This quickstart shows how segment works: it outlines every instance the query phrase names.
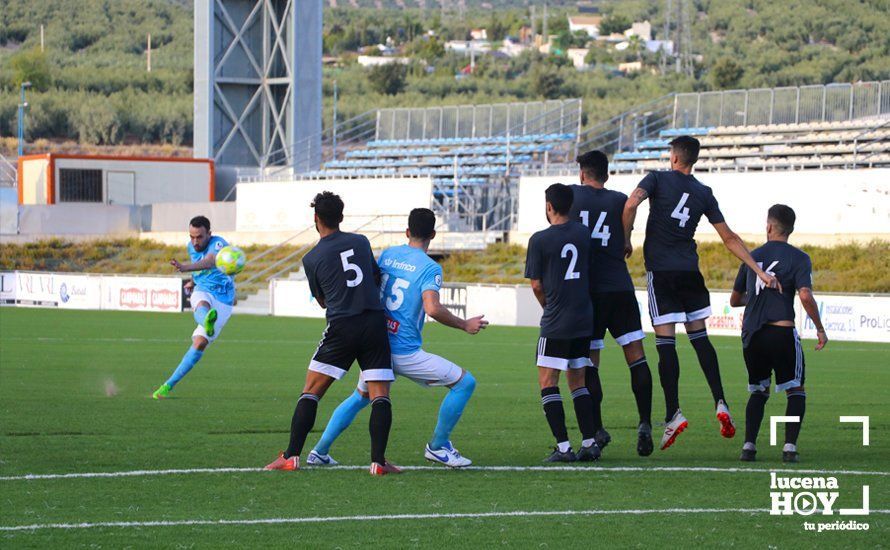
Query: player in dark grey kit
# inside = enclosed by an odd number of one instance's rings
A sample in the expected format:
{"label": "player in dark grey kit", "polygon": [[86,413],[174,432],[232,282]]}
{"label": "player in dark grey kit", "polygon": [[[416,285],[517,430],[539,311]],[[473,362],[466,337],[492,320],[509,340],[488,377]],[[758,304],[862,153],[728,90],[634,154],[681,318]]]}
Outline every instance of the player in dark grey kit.
{"label": "player in dark grey kit", "polygon": [[593,398],[597,445],[603,450],[612,438],[603,427],[601,408],[603,393],[599,375],[600,351],[605,347],[604,338],[607,329],[623,349],[639,414],[637,451],[642,457],[652,454],[651,419],[652,379],[642,343],[644,337],[634,287],[624,257],[624,235],[622,215],[627,196],[620,192],[604,188],[609,176],[607,156],[601,151],[590,151],[578,157],[581,185],[571,185],[574,196],[570,216],[572,220],[581,221],[590,231],[591,246],[590,253],[591,298],[593,305],[593,333],[590,345],[590,358],[593,365],[586,370],[586,385]]}
{"label": "player in dark grey kit", "polygon": [[[534,294],[544,309],[536,358],[543,407],[548,423],[558,444],[546,462],[594,461],[600,457],[600,450],[596,443],[592,399],[585,383],[585,369],[592,364],[588,355],[593,311],[589,296],[589,230],[579,223],[571,221],[569,217],[573,196],[571,187],[561,184],[552,184],[546,191],[546,214],[551,226],[534,234],[529,241],[525,275],[530,280]],[[560,371],[565,371],[582,437],[582,445],[577,455],[572,451],[565,422],[565,414],[558,384]]]}
{"label": "player in dark grey kit", "polygon": [[340,232],[339,226],[343,219],[343,203],[339,196],[329,192],[317,194],[311,206],[315,208],[315,223],[320,236],[319,242],[302,260],[312,294],[322,308],[326,309],[327,326],[309,367],[304,388],[294,412],[289,446],[274,462],[265,467],[271,470],[299,470],[299,457],[308,434],[315,422],[318,402],[333,382],[345,375],[353,362],[357,360],[367,385],[372,407],[369,426],[371,437],[371,475],[400,473],[399,469],[386,461],[385,454],[392,418],[389,387],[394,378],[385,319],[379,293],[380,269],[374,258],[368,239],[362,235]]}
{"label": "player in dark grey kit", "polygon": [[741,461],[755,461],[756,439],[763,418],[773,372],[776,379],[776,391],[785,390],[787,397],[786,416],[798,416],[801,422],[786,422],[783,462],[798,462],[797,441],[805,411],[805,364],[800,339],[795,329],[794,288],[798,292],[802,305],[816,327],[818,340],[816,351],[822,350],[828,341],[812,291],[812,267],[810,258],[806,253],[787,243],[796,219],[794,211],[786,205],[776,204],[769,209],[767,219],[767,243],[753,251],[751,255],[766,272],[777,277],[785,291],[781,293],[765,287],[754,273],[744,264],[740,266],[730,301],[732,307],[745,306],[742,333],[743,351],[748,374],[748,389],[751,394],[746,409],[746,426],[745,441],[741,455]]}
{"label": "player in dark grey kit", "polygon": [[734,437],[735,427],[724,396],[716,351],[708,339],[705,320],[711,315],[709,294],[699,268],[694,235],[701,217],[706,216],[728,249],[748,266],[770,288],[777,287],[776,277],[767,274],[755,263],[741,238],[728,227],[712,191],[690,174],[699,154],[700,142],[689,136],[680,136],[670,143],[671,171],[649,172],[627,200],[623,215],[626,256],[632,254],[631,233],[638,206],[649,197],[650,201],[644,246],[644,258],[648,278],[649,306],[659,357],[659,374],[666,401],[666,425],[661,444],[662,450],[671,446],[679,434],[687,428],[688,422],[680,410],[678,392],[679,362],[676,350],[675,323],[684,323],[686,331],[711,390],[722,435],[728,438]]}

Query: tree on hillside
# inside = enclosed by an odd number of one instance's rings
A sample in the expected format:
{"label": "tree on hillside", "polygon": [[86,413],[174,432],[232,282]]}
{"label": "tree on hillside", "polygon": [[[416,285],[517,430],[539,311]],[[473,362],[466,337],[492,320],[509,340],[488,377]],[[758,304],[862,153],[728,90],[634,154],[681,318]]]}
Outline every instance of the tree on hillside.
{"label": "tree on hillside", "polygon": [[369,83],[376,92],[382,95],[395,95],[403,91],[406,85],[407,67],[400,63],[395,62],[375,67],[369,71],[368,76]]}
{"label": "tree on hillside", "polygon": [[743,67],[730,57],[720,57],[711,68],[709,77],[712,85],[715,89],[727,89],[737,86],[744,72]]}
{"label": "tree on hillside", "polygon": [[52,83],[52,79],[49,64],[46,55],[38,49],[34,48],[29,50],[23,51],[17,54],[10,59],[10,63],[13,73],[13,81],[16,88],[23,82],[30,81],[33,89],[40,91],[44,91],[50,87]]}
{"label": "tree on hillside", "polygon": [[627,29],[631,27],[631,21],[625,17],[618,15],[614,15],[606,18],[600,23],[599,29],[600,35],[605,36],[615,33],[621,34]]}

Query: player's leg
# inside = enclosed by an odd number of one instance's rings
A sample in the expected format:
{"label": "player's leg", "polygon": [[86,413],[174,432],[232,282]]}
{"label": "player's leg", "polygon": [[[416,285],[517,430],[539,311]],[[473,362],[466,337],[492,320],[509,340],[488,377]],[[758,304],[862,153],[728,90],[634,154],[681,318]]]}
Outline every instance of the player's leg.
{"label": "player's leg", "polygon": [[360,377],[358,386],[354,392],[341,402],[333,412],[327,423],[323,433],[319,440],[307,457],[307,464],[317,466],[331,466],[339,464],[330,455],[330,449],[334,442],[351,424],[359,412],[370,404],[370,400],[367,385]]}
{"label": "player's leg", "polygon": [[400,469],[387,461],[385,455],[392,423],[392,408],[389,391],[391,383],[395,378],[392,366],[392,356],[386,328],[386,320],[382,311],[368,311],[355,318],[353,329],[360,337],[356,340],[358,364],[362,371],[362,376],[367,384],[371,408],[369,423],[369,430],[371,441],[371,462],[370,471],[371,475],[384,475],[392,473],[401,473]]}
{"label": "player's leg", "polygon": [[557,444],[553,452],[544,460],[548,462],[573,462],[577,459],[571,447],[566,425],[564,408],[558,385],[560,369],[538,366],[538,378],[544,414],[553,436]]}
{"label": "player's leg", "polygon": [[[655,336],[656,349],[659,357],[658,369],[660,381],[664,393],[666,410],[665,421],[668,425],[666,429],[666,437],[662,441],[662,448],[669,446],[678,433],[677,430],[685,421],[680,411],[678,386],[679,380],[679,361],[676,349],[676,323],[686,321],[682,306],[676,296],[675,281],[677,276],[676,272],[647,272],[647,281],[649,310]],[[681,422],[673,423],[681,418]],[[671,434],[667,433],[670,428]]]}
{"label": "player's leg", "polygon": [[768,326],[753,334],[747,346],[742,349],[748,375],[748,390],[750,394],[745,413],[745,440],[741,454],[740,460],[748,462],[756,461],[756,442],[765,412],[765,407],[768,400],[771,382],[771,353]]}
{"label": "player's leg", "polygon": [[603,392],[599,372],[601,356],[601,350],[605,348],[604,340],[607,327],[611,318],[612,306],[609,293],[592,293],[591,298],[594,310],[594,324],[590,344],[589,357],[591,365],[585,368],[585,384],[591,400],[593,409],[593,420],[595,428],[595,437],[601,450],[611,441],[611,437],[604,428],[602,417],[602,408]]}
{"label": "player's leg", "polygon": [[589,359],[585,354],[587,342],[582,339],[578,351],[571,354],[569,368],[566,372],[566,379],[572,396],[575,414],[582,436],[582,444],[576,456],[579,461],[594,461],[600,459],[601,451],[596,439],[597,431],[594,416],[594,404],[587,386],[587,370],[591,367]]}
{"label": "player's leg", "polygon": [[805,369],[805,363],[801,344],[796,330],[791,327],[776,327],[782,329],[782,338],[785,342],[780,349],[784,350],[782,365],[776,367],[776,386],[778,390],[786,390],[787,400],[785,416],[799,416],[799,422],[791,422],[785,424],[785,444],[783,448],[783,462],[790,462],[795,463],[799,461],[797,442],[804,417],[806,406],[806,394],[804,389]]}
{"label": "player's leg", "polygon": [[622,347],[630,374],[631,388],[634,395],[639,417],[637,451],[640,456],[649,456],[653,450],[651,415],[652,403],[652,375],[644,351],[642,339],[630,341]]}
{"label": "player's leg", "polygon": [[713,397],[716,411],[716,417],[720,425],[720,432],[723,437],[728,438],[734,437],[736,431],[732,417],[725,399],[716,351],[708,338],[705,321],[700,319],[685,323],[687,334],[695,351]]}

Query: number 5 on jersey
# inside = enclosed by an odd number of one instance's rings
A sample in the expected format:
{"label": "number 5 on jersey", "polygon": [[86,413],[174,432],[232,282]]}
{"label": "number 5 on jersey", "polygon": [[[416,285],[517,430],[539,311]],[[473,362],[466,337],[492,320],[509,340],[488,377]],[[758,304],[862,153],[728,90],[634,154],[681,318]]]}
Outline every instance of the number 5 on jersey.
{"label": "number 5 on jersey", "polygon": [[[404,279],[396,278],[392,287],[390,290],[390,295],[386,297],[386,300],[385,304],[388,310],[393,311],[398,310],[404,301],[405,296],[403,290],[407,289],[410,285],[410,282]],[[381,281],[381,297],[382,297],[388,282],[390,276],[387,274],[383,274]]]}
{"label": "number 5 on jersey", "polygon": [[354,249],[350,249],[340,253],[341,262],[345,273],[352,271],[356,275],[354,279],[348,280],[346,281],[347,287],[353,288],[361,284],[364,278],[363,273],[358,265],[349,262],[348,259],[354,255]]}

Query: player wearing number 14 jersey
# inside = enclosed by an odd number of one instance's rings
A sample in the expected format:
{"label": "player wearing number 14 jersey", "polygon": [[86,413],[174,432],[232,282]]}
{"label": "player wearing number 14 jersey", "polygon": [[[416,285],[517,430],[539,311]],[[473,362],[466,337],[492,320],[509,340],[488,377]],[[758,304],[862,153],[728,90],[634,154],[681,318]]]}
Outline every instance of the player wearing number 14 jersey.
{"label": "player wearing number 14 jersey", "polygon": [[307,436],[315,422],[318,403],[332,383],[345,375],[356,359],[368,386],[372,408],[369,424],[371,439],[371,475],[400,473],[399,469],[386,461],[385,455],[392,419],[389,386],[394,377],[391,361],[389,341],[386,334],[386,323],[379,297],[380,270],[374,258],[368,239],[362,235],[340,232],[339,226],[343,219],[343,203],[339,196],[329,192],[317,194],[312,205],[315,210],[315,223],[320,236],[319,242],[302,260],[311,292],[321,307],[326,309],[327,325],[309,367],[304,388],[293,414],[289,447],[265,468],[269,470],[299,470],[299,458]]}
{"label": "player wearing number 14 jersey", "polygon": [[706,215],[727,248],[772,289],[778,286],[776,278],[765,273],[753,259],[743,241],[727,225],[711,189],[698,181],[691,173],[699,154],[700,145],[697,139],[682,135],[670,142],[670,171],[648,173],[630,196],[624,208],[623,218],[626,256],[632,253],[631,234],[638,206],[649,197],[650,201],[644,245],[644,257],[648,280],[649,310],[656,337],[656,347],[659,357],[659,374],[666,401],[666,425],[661,444],[663,450],[672,445],[678,435],[689,426],[680,409],[678,393],[679,362],[676,350],[675,323],[684,323],[686,331],[711,390],[722,435],[728,438],[734,437],[735,427],[724,396],[716,351],[708,338],[705,321],[711,314],[709,294],[700,271],[694,236],[701,217]]}

